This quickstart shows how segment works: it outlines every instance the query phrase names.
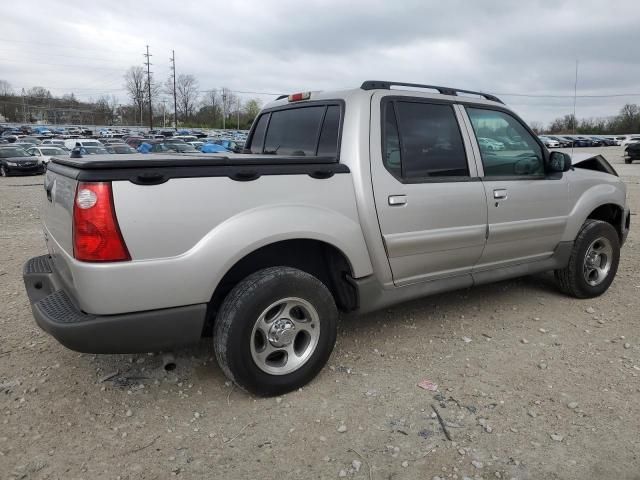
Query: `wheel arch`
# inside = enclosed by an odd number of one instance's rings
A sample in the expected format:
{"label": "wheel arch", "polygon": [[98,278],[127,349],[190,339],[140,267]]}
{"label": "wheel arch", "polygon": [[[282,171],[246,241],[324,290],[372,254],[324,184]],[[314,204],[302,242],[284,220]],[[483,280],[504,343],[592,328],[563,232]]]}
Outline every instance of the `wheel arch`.
{"label": "wheel arch", "polygon": [[227,295],[238,282],[255,272],[266,268],[278,266],[285,266],[299,269],[314,276],[324,283],[330,291],[339,309],[343,311],[351,311],[357,309],[359,300],[356,287],[352,280],[354,276],[354,269],[347,255],[340,248],[321,240],[310,238],[296,238],[272,242],[255,249],[236,261],[224,274],[214,290],[209,305],[208,324],[206,328],[210,329],[220,306]]}

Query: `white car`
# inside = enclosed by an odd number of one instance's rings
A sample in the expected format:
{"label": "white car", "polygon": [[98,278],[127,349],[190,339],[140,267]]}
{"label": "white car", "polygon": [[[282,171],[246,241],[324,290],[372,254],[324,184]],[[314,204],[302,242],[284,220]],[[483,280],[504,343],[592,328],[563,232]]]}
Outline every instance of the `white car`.
{"label": "white car", "polygon": [[484,137],[478,137],[478,143],[481,149],[488,150],[504,150],[505,148],[504,143],[496,140]]}
{"label": "white car", "polygon": [[545,136],[539,136],[540,139],[547,148],[556,148],[560,147],[560,143],[556,140]]}
{"label": "white car", "polygon": [[61,148],[66,150],[68,148],[66,148],[64,140],[60,139],[46,139],[42,141],[41,146],[53,146]]}
{"label": "white car", "polygon": [[640,135],[625,135],[622,139],[621,143],[619,143],[623,146],[626,146],[630,144],[630,143],[634,143],[640,141]]}
{"label": "white car", "polygon": [[77,146],[86,147],[103,147],[103,144],[99,141],[94,139],[80,138],[75,138],[71,139],[68,139],[64,141],[65,148],[72,149]]}
{"label": "white car", "polygon": [[50,160],[51,157],[56,157],[63,158],[69,156],[69,152],[61,147],[55,146],[39,145],[25,150],[30,154],[41,158],[42,163],[46,165]]}

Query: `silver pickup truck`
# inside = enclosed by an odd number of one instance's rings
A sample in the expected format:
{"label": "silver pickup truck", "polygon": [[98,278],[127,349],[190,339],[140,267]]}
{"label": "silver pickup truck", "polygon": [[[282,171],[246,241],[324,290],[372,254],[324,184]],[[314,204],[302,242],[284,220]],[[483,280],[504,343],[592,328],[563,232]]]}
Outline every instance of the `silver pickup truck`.
{"label": "silver pickup truck", "polygon": [[44,233],[49,254],[28,260],[23,276],[37,324],[70,349],[84,352],[105,353],[168,351],[213,335],[213,348],[223,372],[240,387],[260,395],[276,395],[305,385],[325,366],[336,340],[338,312],[368,312],[415,298],[553,269],[562,292],[585,299],[603,294],[613,281],[630,222],[625,186],[609,163],[599,156],[573,163],[566,153],[548,151],[526,124],[493,95],[448,88],[367,80],[361,87],[345,91],[309,92],[285,96],[266,106],[254,123],[243,154],[220,156],[197,154],[99,156],[52,159],[43,184]]}

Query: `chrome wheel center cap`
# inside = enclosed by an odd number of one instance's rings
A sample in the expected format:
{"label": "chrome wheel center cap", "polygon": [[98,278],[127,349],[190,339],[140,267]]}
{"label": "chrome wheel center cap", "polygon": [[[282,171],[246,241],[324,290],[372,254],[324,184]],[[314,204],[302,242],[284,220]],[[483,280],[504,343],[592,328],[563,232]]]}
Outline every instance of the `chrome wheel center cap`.
{"label": "chrome wheel center cap", "polygon": [[600,256],[597,254],[591,254],[588,259],[587,261],[590,266],[594,266],[599,265],[600,261]]}
{"label": "chrome wheel center cap", "polygon": [[269,330],[268,335],[268,339],[271,345],[278,348],[286,347],[292,342],[295,337],[296,329],[295,324],[289,319],[280,318],[274,321]]}

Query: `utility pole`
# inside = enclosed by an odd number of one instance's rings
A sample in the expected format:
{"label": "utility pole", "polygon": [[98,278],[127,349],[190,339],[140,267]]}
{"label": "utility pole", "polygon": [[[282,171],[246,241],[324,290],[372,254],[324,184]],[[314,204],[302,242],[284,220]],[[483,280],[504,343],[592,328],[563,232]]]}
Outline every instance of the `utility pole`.
{"label": "utility pole", "polygon": [[166,100],[164,97],[162,101],[163,105],[163,128],[167,127],[166,126]]}
{"label": "utility pole", "polygon": [[172,50],[172,56],[170,59],[171,63],[171,67],[173,79],[173,88],[174,108],[174,128],[177,132],[177,104],[176,83],[176,79],[175,56],[175,52],[176,51]]}
{"label": "utility pole", "polygon": [[149,54],[149,47],[147,44],[146,49],[146,54],[142,54],[147,58],[145,64],[147,68],[147,82],[148,90],[149,112],[149,116],[150,130],[153,130],[153,117],[152,106],[151,87],[150,64],[151,66],[150,60],[151,54]]}
{"label": "utility pole", "polygon": [[241,130],[239,129],[240,113],[240,99],[238,96],[237,103],[237,130]]}
{"label": "utility pole", "polygon": [[25,99],[25,91],[23,87],[22,89],[22,97],[23,115],[23,121],[26,125],[27,121],[27,117]]}
{"label": "utility pole", "polygon": [[223,88],[222,95],[222,116],[223,130],[227,129],[226,128],[225,123],[226,112],[225,111],[226,100],[227,94],[226,96],[226,92]]}

